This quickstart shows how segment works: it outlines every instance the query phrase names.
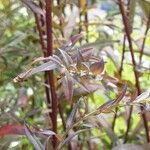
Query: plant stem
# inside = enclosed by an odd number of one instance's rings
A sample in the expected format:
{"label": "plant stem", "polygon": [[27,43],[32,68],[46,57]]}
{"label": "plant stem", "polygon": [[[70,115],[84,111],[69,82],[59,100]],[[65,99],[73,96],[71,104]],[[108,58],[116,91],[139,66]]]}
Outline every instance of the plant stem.
{"label": "plant stem", "polygon": [[[50,112],[50,116],[52,123],[52,129],[56,134],[57,132],[57,98],[55,89],[54,76],[53,71],[49,71],[47,72],[48,76],[48,81],[50,88],[51,97],[51,101],[48,102],[48,106],[49,108],[52,107],[52,112]],[[53,55],[53,45],[52,28],[52,0],[45,0],[46,4],[46,23],[47,39],[47,57]],[[54,149],[57,143],[57,140],[54,136],[53,141],[53,143]],[[50,106],[51,105],[53,106]]]}
{"label": "plant stem", "polygon": [[86,0],[86,5],[84,9],[86,9],[85,12],[86,10],[85,14],[84,19],[85,17],[85,23],[86,37],[86,41],[89,42],[89,36],[88,23],[88,15],[87,6],[87,2]]}
{"label": "plant stem", "polygon": [[149,16],[148,21],[146,27],[146,29],[144,35],[144,39],[143,40],[141,49],[140,53],[140,57],[139,60],[140,58],[139,62],[139,66],[141,64],[142,60],[142,58],[145,46],[146,38],[147,35],[149,30],[150,21],[150,17]]}
{"label": "plant stem", "polygon": [[[129,25],[128,18],[125,12],[122,0],[118,0],[118,5],[121,13],[124,26],[125,31],[129,45],[129,49],[131,54],[132,61],[134,74],[135,78],[136,86],[138,93],[139,96],[141,93],[140,84],[137,70],[136,69],[136,63],[135,61],[133,48],[132,43],[132,38],[131,40]],[[147,142],[150,142],[149,134],[149,130],[147,120],[145,113],[142,113],[142,116],[145,129],[146,134]],[[141,108],[141,112],[143,110],[142,106]],[[126,140],[127,142],[127,139]]]}

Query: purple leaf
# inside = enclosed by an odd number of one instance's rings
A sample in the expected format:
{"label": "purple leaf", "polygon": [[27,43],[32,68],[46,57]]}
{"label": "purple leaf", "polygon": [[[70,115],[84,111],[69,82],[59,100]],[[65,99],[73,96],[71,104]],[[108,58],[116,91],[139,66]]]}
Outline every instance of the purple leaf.
{"label": "purple leaf", "polygon": [[65,74],[67,75],[62,78],[62,82],[64,90],[65,96],[69,103],[72,104],[73,90],[74,92],[73,87],[73,83],[72,78],[69,74]]}
{"label": "purple leaf", "polygon": [[26,135],[35,148],[37,150],[44,150],[42,145],[39,140],[38,140],[34,134],[33,132],[32,134],[32,132],[26,124],[25,125],[25,131]]}
{"label": "purple leaf", "polygon": [[39,73],[45,71],[53,70],[53,69],[57,68],[57,65],[51,61],[44,63],[41,65],[37,67],[33,68],[30,69],[23,73],[22,73],[15,78],[14,77],[14,82],[20,82],[37,73]]}
{"label": "purple leaf", "polygon": [[31,0],[22,0],[22,2],[28,6],[33,12],[40,15],[45,16],[44,12],[36,3]]}
{"label": "purple leaf", "polygon": [[56,133],[50,130],[43,130],[45,131],[40,131],[39,133],[44,135],[51,136],[56,135]]}

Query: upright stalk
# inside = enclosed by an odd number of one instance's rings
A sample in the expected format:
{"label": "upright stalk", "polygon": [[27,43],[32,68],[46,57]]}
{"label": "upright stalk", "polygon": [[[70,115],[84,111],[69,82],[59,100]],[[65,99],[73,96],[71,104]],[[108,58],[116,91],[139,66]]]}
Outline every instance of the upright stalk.
{"label": "upright stalk", "polygon": [[[125,12],[122,0],[118,0],[118,5],[121,13],[124,26],[125,31],[129,45],[129,48],[132,60],[134,74],[135,78],[135,82],[138,93],[139,96],[141,93],[140,84],[137,70],[136,69],[136,63],[135,61],[133,48],[132,43],[132,38],[131,40],[129,25],[128,18]],[[142,116],[145,129],[146,134],[147,142],[150,142],[149,134],[149,130],[147,120],[145,113],[142,113]],[[143,109],[143,107],[141,107],[141,112]]]}
{"label": "upright stalk", "polygon": [[[52,129],[56,134],[57,132],[57,98],[55,89],[54,76],[53,71],[49,71],[47,72],[48,76],[48,82],[50,86],[51,99],[52,100],[48,102],[48,107],[50,108],[51,106],[52,111],[50,112],[50,116],[52,124]],[[52,0],[45,0],[46,4],[46,22],[47,44],[47,56],[52,56],[53,54],[53,45],[52,28]],[[57,143],[57,141],[55,137],[53,139],[53,146],[55,147]]]}
{"label": "upright stalk", "polygon": [[142,61],[142,58],[145,46],[146,38],[147,35],[149,30],[150,21],[150,17],[149,17],[147,22],[146,29],[144,35],[144,39],[143,40],[141,49],[140,53],[140,57],[139,60],[140,58],[139,65],[140,65]]}

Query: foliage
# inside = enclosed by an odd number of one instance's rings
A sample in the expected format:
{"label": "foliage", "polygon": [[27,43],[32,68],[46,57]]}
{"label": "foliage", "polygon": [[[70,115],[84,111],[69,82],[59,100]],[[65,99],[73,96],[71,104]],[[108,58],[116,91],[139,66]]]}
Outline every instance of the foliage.
{"label": "foliage", "polygon": [[2,37],[0,43],[0,91],[1,95],[0,102],[0,144],[2,149],[35,149],[39,150],[48,149],[67,149],[71,150],[76,149],[111,149],[115,150],[128,149],[149,149],[149,144],[150,140],[149,135],[149,102],[150,92],[149,87],[150,83],[149,78],[150,55],[149,50],[150,42],[149,33],[150,15],[149,11],[150,4],[149,0],[138,1],[134,0],[123,1],[119,0],[112,1],[106,0],[95,1],[91,0],[67,1],[54,0],[53,2],[49,0],[42,1],[40,0],[2,0],[0,3],[0,36]]}

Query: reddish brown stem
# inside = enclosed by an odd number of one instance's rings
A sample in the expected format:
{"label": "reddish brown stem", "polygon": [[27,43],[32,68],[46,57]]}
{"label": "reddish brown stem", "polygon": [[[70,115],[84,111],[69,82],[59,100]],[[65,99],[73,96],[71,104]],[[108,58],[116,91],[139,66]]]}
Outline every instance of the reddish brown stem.
{"label": "reddish brown stem", "polygon": [[[52,105],[52,113],[51,111],[50,116],[52,123],[52,129],[56,134],[57,132],[57,98],[55,89],[54,76],[53,71],[49,71],[47,72],[48,76],[48,80],[50,87],[51,98],[51,102],[49,100],[48,105],[52,104],[50,105]],[[52,28],[52,1],[50,0],[45,0],[46,2],[46,23],[47,39],[47,56],[52,56],[53,54],[53,45]],[[53,146],[55,147],[57,143],[57,142],[56,138],[53,138]],[[49,107],[51,106],[47,106]]]}
{"label": "reddish brown stem", "polygon": [[142,60],[142,58],[145,46],[146,38],[147,34],[148,34],[150,22],[150,18],[148,18],[148,20],[146,28],[144,35],[144,39],[143,40],[141,49],[140,53],[140,57],[139,66],[141,64]]}
{"label": "reddish brown stem", "polygon": [[112,125],[112,130],[114,131],[115,126],[117,117],[118,107],[116,107],[115,112],[115,114],[113,118]]}
{"label": "reddish brown stem", "polygon": [[[86,39],[87,43],[89,40],[88,33],[89,35],[88,31],[89,33],[88,28],[88,14],[87,10],[86,11],[85,16],[85,23],[86,35]],[[86,4],[85,8],[86,10],[87,8],[86,9],[87,6],[87,1]]]}
{"label": "reddish brown stem", "polygon": [[[125,31],[129,45],[129,48],[131,55],[133,67],[135,79],[137,91],[138,91],[138,95],[142,94],[141,93],[140,85],[137,71],[136,70],[136,63],[135,61],[133,48],[132,44],[132,40],[130,35],[130,31],[128,22],[128,18],[125,12],[122,0],[118,0],[118,2],[119,8],[121,13],[124,26]],[[142,115],[142,116],[145,129],[146,134],[147,142],[150,142],[149,134],[149,130],[147,121],[146,116],[143,112]],[[141,111],[143,111],[143,107],[141,107]]]}
{"label": "reddish brown stem", "polygon": [[122,76],[123,66],[123,65],[125,54],[126,43],[125,45],[126,41],[126,36],[124,34],[123,45],[122,56],[121,60],[121,64],[119,72],[120,78]]}
{"label": "reddish brown stem", "polygon": [[128,134],[130,129],[131,119],[132,114],[133,110],[133,106],[130,106],[129,112],[129,116],[127,120],[127,127],[125,135],[124,143],[126,143],[128,139]]}
{"label": "reddish brown stem", "polygon": [[39,18],[37,14],[35,14],[34,13],[36,22],[38,33],[39,31],[39,36],[42,49],[44,52],[44,57],[46,55],[45,51],[45,47],[44,43],[43,34],[42,32],[40,23]]}

